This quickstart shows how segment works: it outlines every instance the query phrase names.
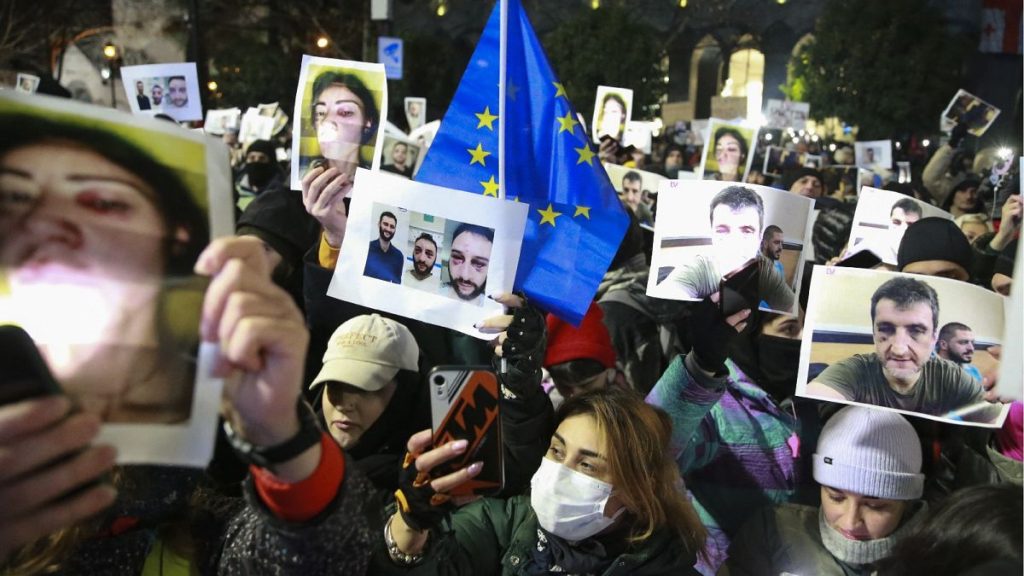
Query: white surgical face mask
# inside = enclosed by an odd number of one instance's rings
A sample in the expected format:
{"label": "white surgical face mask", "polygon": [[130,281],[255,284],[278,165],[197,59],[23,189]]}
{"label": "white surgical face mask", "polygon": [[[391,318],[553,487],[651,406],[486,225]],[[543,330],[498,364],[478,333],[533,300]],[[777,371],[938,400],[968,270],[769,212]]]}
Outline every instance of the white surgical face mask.
{"label": "white surgical face mask", "polygon": [[620,509],[612,519],[604,516],[604,510],[613,490],[612,485],[578,472],[544,457],[532,480],[531,504],[537,516],[540,526],[550,533],[571,542],[581,541],[597,534],[613,524],[624,509]]}

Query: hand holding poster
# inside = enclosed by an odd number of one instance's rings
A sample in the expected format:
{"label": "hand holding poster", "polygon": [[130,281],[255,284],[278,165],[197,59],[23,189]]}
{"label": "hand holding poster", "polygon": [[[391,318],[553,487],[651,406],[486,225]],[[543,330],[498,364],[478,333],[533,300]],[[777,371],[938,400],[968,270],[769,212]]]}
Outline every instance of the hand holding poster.
{"label": "hand holding poster", "polygon": [[973,135],[979,137],[985,133],[1001,112],[1000,109],[961,89],[954,96],[943,113],[940,122],[942,130],[949,131],[958,124],[965,123],[968,127],[968,132]]}
{"label": "hand holding poster", "polygon": [[382,132],[380,128],[386,120],[387,103],[387,86],[383,65],[315,57],[303,55],[294,109],[295,133],[292,143],[291,188],[300,191],[302,178],[311,170],[317,168],[334,168],[353,178],[357,167],[378,169],[379,165]]}
{"label": "hand holding poster", "polygon": [[162,463],[204,466],[210,458],[221,395],[221,382],[210,377],[214,352],[211,344],[200,345],[198,327],[206,281],[192,273],[199,253],[214,237],[232,234],[230,195],[212,193],[230,189],[230,173],[224,144],[173,125],[63,99],[0,93],[0,130],[5,136],[0,158],[4,204],[0,210],[0,322],[19,325],[34,339],[56,380],[83,410],[98,414],[104,422],[99,441],[117,446],[119,463]]}
{"label": "hand holding poster", "polygon": [[503,313],[503,306],[487,296],[511,291],[517,267],[527,212],[526,204],[498,200],[407,180],[383,173],[359,170],[353,190],[344,241],[328,294],[336,298],[450,328],[481,338],[489,337],[473,327],[480,320]]}
{"label": "hand holding poster", "polygon": [[647,294],[659,298],[694,301],[703,299],[719,291],[723,278],[753,260],[759,268],[757,278],[758,308],[790,314],[795,313],[797,288],[800,284],[804,247],[809,243],[813,200],[764,186],[706,181],[663,181],[660,186],[653,255]]}
{"label": "hand holding poster", "polygon": [[1003,343],[1004,327],[1004,298],[986,289],[953,279],[863,269],[814,267],[801,349],[800,370],[796,392],[799,396],[880,407],[941,421],[999,428],[1007,412],[1005,405],[986,401],[980,374],[997,368],[997,360],[988,350]]}

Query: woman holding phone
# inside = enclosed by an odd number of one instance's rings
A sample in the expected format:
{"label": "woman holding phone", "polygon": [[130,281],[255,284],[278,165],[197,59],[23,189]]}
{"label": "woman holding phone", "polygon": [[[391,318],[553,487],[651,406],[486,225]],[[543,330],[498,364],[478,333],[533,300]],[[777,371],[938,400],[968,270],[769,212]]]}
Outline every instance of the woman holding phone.
{"label": "woman holding phone", "polygon": [[431,470],[467,449],[464,442],[454,442],[432,449],[429,430],[411,437],[396,509],[391,509],[376,543],[372,568],[382,573],[445,574],[545,574],[551,572],[606,574],[692,574],[696,556],[702,552],[705,532],[686,497],[676,466],[668,452],[671,426],[668,417],[631,390],[606,389],[573,396],[560,407],[556,417],[557,426],[544,459],[534,475],[530,494],[506,500],[483,498],[451,513],[450,530],[440,530],[446,511],[447,492],[475,477],[481,470],[479,462],[439,478],[431,479]]}

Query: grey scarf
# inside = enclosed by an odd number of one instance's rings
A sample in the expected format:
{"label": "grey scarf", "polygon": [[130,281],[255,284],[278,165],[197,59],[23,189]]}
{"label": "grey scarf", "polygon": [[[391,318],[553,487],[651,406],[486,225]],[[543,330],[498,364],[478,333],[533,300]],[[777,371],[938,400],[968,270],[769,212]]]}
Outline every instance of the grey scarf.
{"label": "grey scarf", "polygon": [[872,564],[887,556],[895,543],[908,528],[920,520],[926,507],[926,503],[922,501],[910,504],[906,510],[904,519],[898,528],[891,534],[885,538],[863,541],[849,540],[829,525],[825,520],[823,510],[819,508],[819,530],[823,545],[836,559],[843,563],[854,566],[862,566]]}

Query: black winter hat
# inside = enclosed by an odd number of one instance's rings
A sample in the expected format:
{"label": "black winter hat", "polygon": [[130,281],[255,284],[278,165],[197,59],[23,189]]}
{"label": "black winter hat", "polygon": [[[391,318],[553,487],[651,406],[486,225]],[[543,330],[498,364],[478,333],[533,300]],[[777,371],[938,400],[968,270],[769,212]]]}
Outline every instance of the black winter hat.
{"label": "black winter hat", "polygon": [[249,146],[246,151],[247,155],[252,152],[261,152],[267,155],[271,160],[271,162],[276,162],[276,148],[274,144],[268,140],[254,140]]}
{"label": "black winter hat", "polygon": [[303,254],[317,241],[319,228],[316,220],[306,212],[301,200],[301,195],[281,186],[275,186],[256,196],[249,204],[238,220],[236,233],[256,235],[266,242],[286,260],[294,263],[301,261]]}
{"label": "black winter hat", "polygon": [[969,274],[972,268],[972,249],[966,237],[953,221],[937,217],[929,217],[920,220],[910,225],[904,234],[897,255],[898,270],[902,271],[908,265],[915,262],[934,260],[949,261],[962,266]]}

